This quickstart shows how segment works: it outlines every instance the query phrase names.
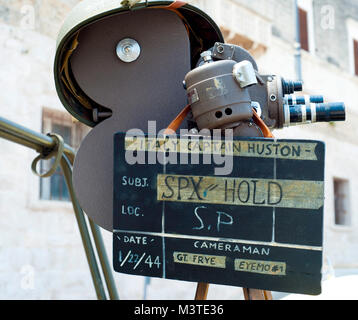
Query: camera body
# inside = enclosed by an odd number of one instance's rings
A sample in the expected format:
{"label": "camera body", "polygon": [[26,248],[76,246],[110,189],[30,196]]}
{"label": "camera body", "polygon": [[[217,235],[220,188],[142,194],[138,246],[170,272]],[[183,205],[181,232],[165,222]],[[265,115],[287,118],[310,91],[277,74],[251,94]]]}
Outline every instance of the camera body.
{"label": "camera body", "polygon": [[[203,53],[196,68],[187,74],[185,80],[185,85],[187,89],[188,99],[192,109],[193,119],[193,124],[198,130],[205,129],[234,129],[234,135],[244,137],[263,136],[259,127],[253,125],[253,109],[257,112],[268,128],[275,129],[280,129],[294,125],[322,122],[345,121],[345,103],[324,103],[323,96],[298,96],[294,94],[303,90],[303,83],[299,81],[290,81],[276,75],[262,75],[258,72],[256,63],[246,50],[238,46],[221,43],[216,43],[213,48]],[[247,130],[248,126],[252,130]],[[254,128],[257,132],[253,133]]]}

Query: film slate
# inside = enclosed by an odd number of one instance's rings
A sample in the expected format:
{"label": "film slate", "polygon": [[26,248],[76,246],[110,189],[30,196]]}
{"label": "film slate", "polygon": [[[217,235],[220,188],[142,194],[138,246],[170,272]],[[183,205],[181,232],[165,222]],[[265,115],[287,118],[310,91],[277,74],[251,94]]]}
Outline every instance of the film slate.
{"label": "film slate", "polygon": [[169,138],[127,137],[122,133],[117,133],[114,140],[114,204],[113,261],[115,271],[128,274],[196,282],[201,282],[284,292],[317,295],[321,293],[321,281],[323,230],[324,186],[324,168],[325,146],[323,142],[315,141],[256,139],[239,139],[232,141],[201,139],[197,137]]}

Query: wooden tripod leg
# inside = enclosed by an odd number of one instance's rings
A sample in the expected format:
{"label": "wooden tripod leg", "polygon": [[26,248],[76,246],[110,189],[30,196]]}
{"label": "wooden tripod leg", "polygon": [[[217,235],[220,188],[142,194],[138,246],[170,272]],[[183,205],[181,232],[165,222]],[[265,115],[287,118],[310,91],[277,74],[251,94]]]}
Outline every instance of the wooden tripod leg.
{"label": "wooden tripod leg", "polygon": [[209,284],[205,283],[198,283],[195,298],[195,300],[207,300],[208,291],[209,287]]}
{"label": "wooden tripod leg", "polygon": [[260,290],[254,289],[243,288],[245,299],[246,300],[273,300],[272,295],[273,294],[269,291]]}
{"label": "wooden tripod leg", "polygon": [[264,291],[265,299],[266,300],[273,300],[272,294],[271,291]]}

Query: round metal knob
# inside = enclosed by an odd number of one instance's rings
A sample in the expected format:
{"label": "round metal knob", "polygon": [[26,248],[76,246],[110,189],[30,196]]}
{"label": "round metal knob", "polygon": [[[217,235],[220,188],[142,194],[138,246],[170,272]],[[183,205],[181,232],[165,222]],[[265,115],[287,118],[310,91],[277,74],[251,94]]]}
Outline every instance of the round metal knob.
{"label": "round metal knob", "polygon": [[128,63],[136,61],[140,55],[141,51],[141,49],[139,43],[133,39],[127,38],[125,38],[118,43],[116,50],[117,55],[120,59],[122,61]]}

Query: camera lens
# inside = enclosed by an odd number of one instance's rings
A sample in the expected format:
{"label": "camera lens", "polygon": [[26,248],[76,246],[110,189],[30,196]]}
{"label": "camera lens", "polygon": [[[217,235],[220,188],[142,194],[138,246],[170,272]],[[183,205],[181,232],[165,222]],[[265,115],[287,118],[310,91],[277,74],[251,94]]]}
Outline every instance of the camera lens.
{"label": "camera lens", "polygon": [[284,105],[285,125],[286,127],[297,124],[303,124],[321,122],[346,121],[345,103],[322,103],[318,104],[312,103],[308,105]]}
{"label": "camera lens", "polygon": [[317,122],[324,122],[341,121],[345,121],[346,119],[345,107],[344,103],[330,103],[326,104],[318,104],[317,107]]}
{"label": "camera lens", "polygon": [[282,83],[283,91],[284,95],[288,94],[292,94],[297,91],[302,91],[303,89],[303,82],[301,81],[293,81],[282,79]]}
{"label": "camera lens", "polygon": [[284,99],[285,103],[289,105],[303,105],[313,103],[324,103],[324,97],[322,96],[317,95],[315,96],[302,96],[290,95],[286,95]]}

